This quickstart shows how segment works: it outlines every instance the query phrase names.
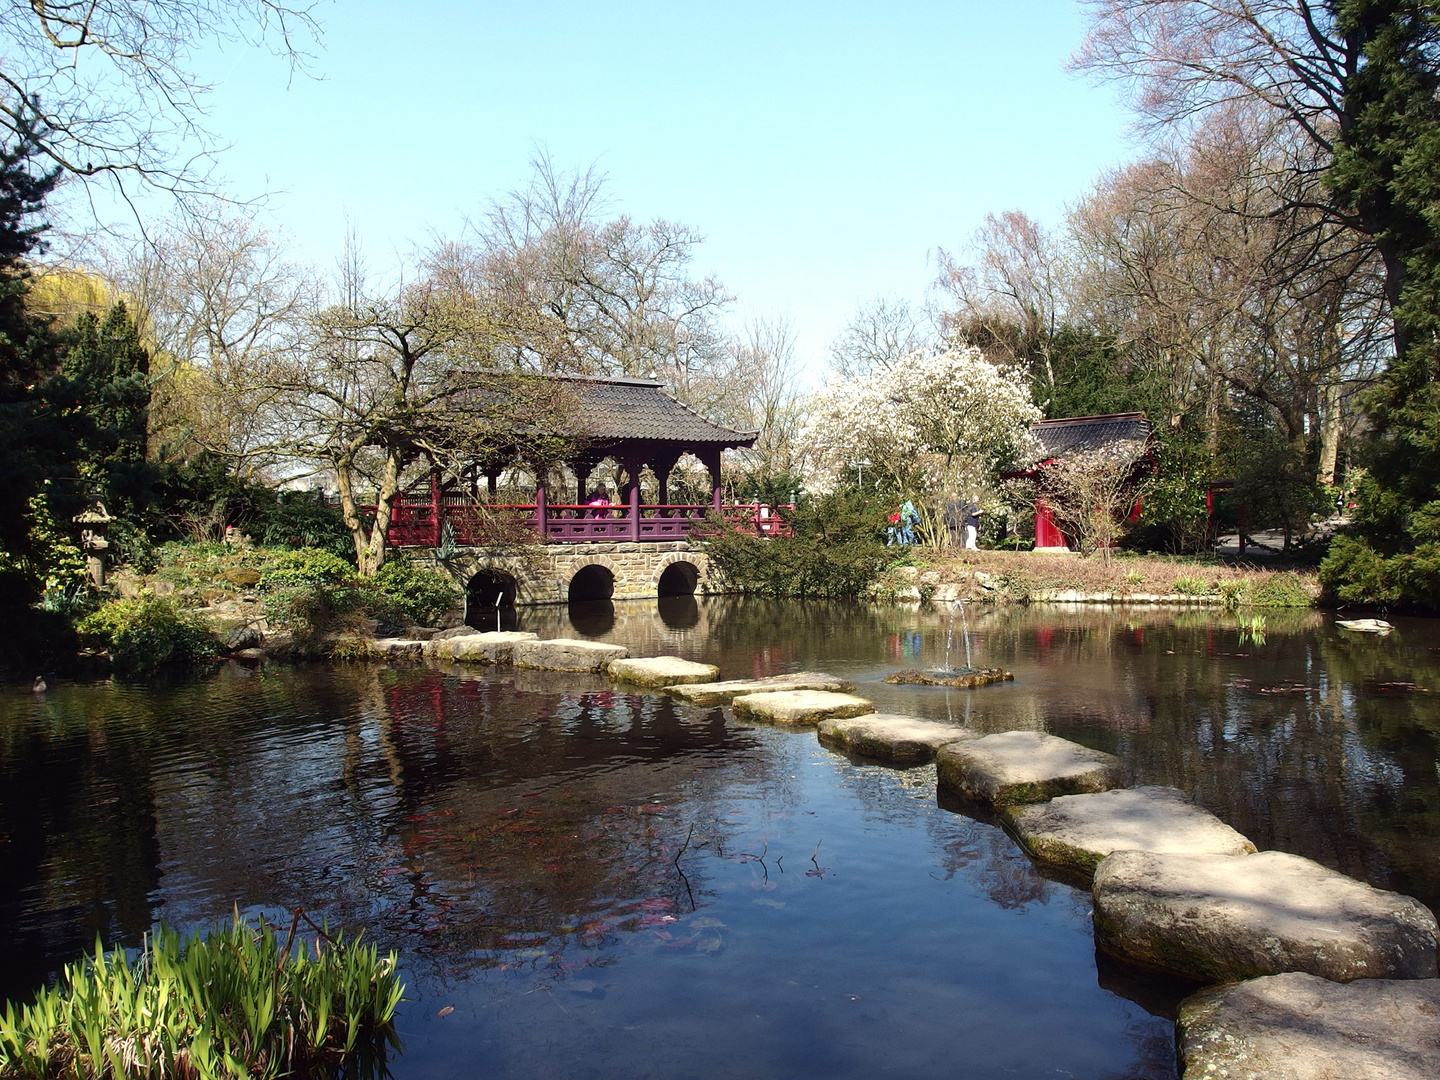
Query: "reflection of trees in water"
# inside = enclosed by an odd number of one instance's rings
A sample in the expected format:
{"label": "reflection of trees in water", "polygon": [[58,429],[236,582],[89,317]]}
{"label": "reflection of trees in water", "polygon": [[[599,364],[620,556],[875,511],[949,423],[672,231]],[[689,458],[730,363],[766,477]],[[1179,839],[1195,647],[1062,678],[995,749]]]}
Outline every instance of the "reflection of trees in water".
{"label": "reflection of trees in water", "polygon": [[154,794],[149,779],[149,755],[156,736],[142,716],[122,709],[118,715],[74,695],[66,688],[41,699],[10,698],[0,710],[0,863],[4,868],[5,890],[0,896],[0,940],[6,944],[0,962],[0,998],[29,994],[47,974],[93,945],[96,936],[136,944],[152,922],[149,895],[158,880]]}
{"label": "reflection of trees in water", "polygon": [[[464,957],[463,967],[521,964],[555,968],[597,962],[600,948],[619,934],[654,928],[678,947],[706,948],[715,935],[685,919],[704,898],[703,864],[695,856],[724,852],[723,828],[707,826],[701,771],[723,760],[742,760],[755,739],[726,724],[719,710],[692,710],[659,696],[623,694],[611,689],[580,693],[517,693],[503,673],[496,680],[458,679],[432,671],[378,671],[367,697],[379,731],[369,742],[384,751],[386,773],[397,775],[387,810],[369,824],[385,830],[382,841],[345,854],[361,864],[366,888],[337,896],[301,890],[339,918],[374,924],[383,939],[445,967]],[[363,774],[352,735],[347,738],[347,778]],[[688,861],[681,867],[675,859],[689,836]]]}

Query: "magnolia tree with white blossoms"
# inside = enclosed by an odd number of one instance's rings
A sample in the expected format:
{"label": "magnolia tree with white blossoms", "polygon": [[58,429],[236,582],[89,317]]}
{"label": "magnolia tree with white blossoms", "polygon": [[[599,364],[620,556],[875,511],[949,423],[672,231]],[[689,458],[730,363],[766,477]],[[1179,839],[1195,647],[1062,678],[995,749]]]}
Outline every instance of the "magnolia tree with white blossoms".
{"label": "magnolia tree with white blossoms", "polygon": [[954,347],[938,353],[914,352],[890,368],[869,376],[834,381],[810,400],[809,421],[801,437],[817,467],[812,486],[827,487],[862,461],[864,471],[892,490],[915,493],[983,487],[994,471],[1033,459],[1037,450],[1028,428],[1041,418],[1021,370],[995,366],[975,347]]}

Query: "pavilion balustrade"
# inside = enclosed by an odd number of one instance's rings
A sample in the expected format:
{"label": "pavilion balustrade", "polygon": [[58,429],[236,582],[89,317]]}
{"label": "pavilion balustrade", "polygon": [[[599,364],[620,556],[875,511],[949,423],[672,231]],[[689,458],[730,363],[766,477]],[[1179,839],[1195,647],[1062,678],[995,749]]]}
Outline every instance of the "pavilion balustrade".
{"label": "pavilion balustrade", "polygon": [[[402,498],[394,504],[386,541],[394,547],[439,547],[448,523],[450,538],[459,546],[481,546],[496,541],[496,518],[509,518],[509,524],[526,526],[548,543],[582,543],[628,541],[670,541],[687,539],[714,510],[713,504],[640,504],[599,507],[588,505],[547,503],[542,491],[534,504],[478,504],[466,495],[438,494],[426,499]],[[794,532],[785,517],[794,505],[755,504],[721,505],[720,517],[729,526],[754,535],[769,537],[790,535]]]}

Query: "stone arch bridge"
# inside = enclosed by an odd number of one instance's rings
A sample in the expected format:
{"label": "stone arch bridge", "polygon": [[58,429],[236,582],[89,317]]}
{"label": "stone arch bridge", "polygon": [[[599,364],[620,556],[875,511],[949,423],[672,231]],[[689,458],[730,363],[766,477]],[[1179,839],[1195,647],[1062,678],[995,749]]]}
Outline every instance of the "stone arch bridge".
{"label": "stone arch bridge", "polygon": [[460,548],[442,562],[433,549],[413,552],[416,558],[454,580],[466,593],[466,608],[490,611],[497,606],[524,605],[691,595],[707,591],[707,557],[684,541],[544,545],[523,556],[483,547]]}

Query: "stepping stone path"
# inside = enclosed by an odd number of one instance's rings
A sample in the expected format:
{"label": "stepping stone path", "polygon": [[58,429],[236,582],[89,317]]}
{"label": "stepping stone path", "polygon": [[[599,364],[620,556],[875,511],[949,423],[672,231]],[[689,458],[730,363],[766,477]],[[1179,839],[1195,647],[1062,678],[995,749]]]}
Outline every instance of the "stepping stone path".
{"label": "stepping stone path", "polygon": [[1180,1004],[1178,1040],[1185,1080],[1222,1077],[1231,1080],[1433,1080],[1440,1072],[1440,981],[1367,979],[1341,984],[1305,973],[1287,973],[1239,983],[1195,994]]}
{"label": "stepping stone path", "polygon": [[1110,852],[1122,850],[1168,853],[1243,855],[1255,853],[1256,847],[1244,836],[1192,802],[1175,787],[1149,786],[1098,793],[1058,797],[1047,803],[1016,809],[1010,821],[1021,841],[1036,857],[1089,875]]}
{"label": "stepping stone path", "polygon": [[980,738],[980,733],[954,724],[927,720],[903,715],[874,713],[850,718],[830,718],[821,721],[816,731],[819,743],[835,749],[903,764],[924,763],[933,760],[938,749],[953,742]]}
{"label": "stepping stone path", "polygon": [[1041,732],[1011,731],[942,747],[936,757],[940,784],[966,797],[1001,808],[1015,804],[1041,802],[1057,796],[1105,791],[1120,783],[1120,763],[1116,757]]}
{"label": "stepping stone path", "polygon": [[608,665],[607,672],[612,679],[646,687],[661,688],[683,684],[709,683],[720,673],[717,666],[689,661],[678,657],[657,657],[653,658],[635,658],[614,660]]}
{"label": "stepping stone path", "polygon": [[488,664],[510,664],[513,659],[513,650],[516,643],[537,640],[538,636],[534,633],[493,631],[470,634],[441,639],[433,639],[425,644],[425,655],[464,662]]}
{"label": "stepping stone path", "polygon": [[1119,850],[1098,864],[1092,889],[1096,940],[1108,952],[1144,967],[1206,982],[1220,982],[1300,970],[1341,982],[1359,978],[1434,978],[1437,974],[1436,920],[1427,907],[1409,897],[1371,887],[1300,856],[1273,851],[1243,856],[1165,854]]}
{"label": "stepping stone path", "polygon": [[847,692],[855,689],[854,684],[824,673],[805,672],[750,680],[734,680],[721,682],[674,686],[666,689],[668,693],[690,704],[701,706],[724,705],[741,696],[774,691],[799,690]]}
{"label": "stepping stone path", "polygon": [[736,716],[792,726],[809,726],[831,717],[852,717],[874,712],[874,706],[870,701],[848,694],[821,691],[791,690],[746,695],[735,698],[731,703]]}
{"label": "stepping stone path", "polygon": [[514,667],[556,671],[579,672],[600,672],[611,662],[628,656],[628,650],[621,646],[581,639],[552,639],[514,642],[512,663]]}

